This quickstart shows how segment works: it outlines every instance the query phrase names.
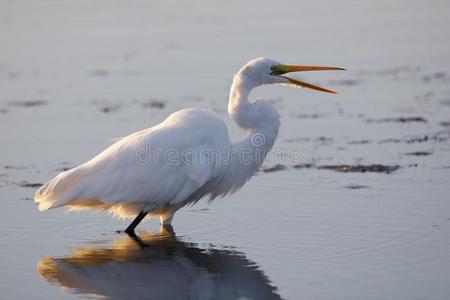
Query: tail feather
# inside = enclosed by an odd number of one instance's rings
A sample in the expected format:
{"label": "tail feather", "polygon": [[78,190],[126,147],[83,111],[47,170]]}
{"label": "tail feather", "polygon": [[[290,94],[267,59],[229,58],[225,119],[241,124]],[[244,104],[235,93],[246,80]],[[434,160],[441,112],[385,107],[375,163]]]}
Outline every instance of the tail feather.
{"label": "tail feather", "polygon": [[62,172],[38,189],[35,194],[35,202],[39,204],[38,210],[42,211],[57,207],[62,206],[77,198],[77,196],[82,192],[82,179],[89,175],[83,168],[79,167]]}

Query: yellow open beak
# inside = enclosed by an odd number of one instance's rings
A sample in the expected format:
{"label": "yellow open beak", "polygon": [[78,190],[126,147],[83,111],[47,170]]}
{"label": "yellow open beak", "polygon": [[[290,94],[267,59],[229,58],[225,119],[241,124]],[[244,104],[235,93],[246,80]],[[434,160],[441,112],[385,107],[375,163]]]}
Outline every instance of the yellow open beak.
{"label": "yellow open beak", "polygon": [[332,70],[344,70],[346,69],[336,67],[316,66],[310,66],[288,65],[278,65],[271,68],[271,75],[281,77],[286,79],[292,84],[311,89],[315,90],[329,93],[338,94],[337,92],[315,85],[298,80],[294,79],[282,75],[291,72],[317,71]]}

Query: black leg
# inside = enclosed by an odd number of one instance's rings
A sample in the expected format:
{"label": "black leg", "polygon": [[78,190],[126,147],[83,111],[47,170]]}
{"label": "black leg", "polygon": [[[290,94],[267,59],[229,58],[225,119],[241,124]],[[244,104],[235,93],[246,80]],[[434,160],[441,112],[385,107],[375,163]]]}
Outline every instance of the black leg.
{"label": "black leg", "polygon": [[175,235],[174,229],[173,229],[172,225],[163,225],[162,228],[166,231],[172,235]]}
{"label": "black leg", "polygon": [[126,233],[130,234],[134,234],[134,230],[139,223],[144,219],[147,214],[147,212],[145,212],[141,211],[138,215],[133,221],[127,228],[125,231]]}
{"label": "black leg", "polygon": [[134,231],[132,232],[126,232],[131,239],[135,241],[138,246],[142,249],[145,249],[147,246],[140,237],[136,235]]}

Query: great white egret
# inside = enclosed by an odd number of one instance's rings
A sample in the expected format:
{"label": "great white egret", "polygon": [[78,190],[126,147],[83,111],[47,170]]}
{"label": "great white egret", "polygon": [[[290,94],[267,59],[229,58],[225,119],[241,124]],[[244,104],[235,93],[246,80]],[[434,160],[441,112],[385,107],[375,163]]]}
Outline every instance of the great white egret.
{"label": "great white egret", "polygon": [[212,110],[196,108],[183,109],[174,113],[161,123],[150,128],[136,132],[119,140],[92,159],[74,168],[61,173],[38,189],[35,195],[35,202],[39,202],[39,210],[43,211],[52,208],[64,206],[74,209],[108,210],[121,217],[136,217],[125,231],[132,234],[135,228],[147,215],[159,216],[162,226],[170,225],[175,212],[182,207],[196,202],[205,196],[209,196],[211,200],[237,190],[254,175],[272,147],[277,136],[280,124],[280,115],[274,106],[268,102],[261,100],[250,102],[248,98],[252,89],[261,85],[276,84],[307,88],[330,93],[336,92],[291,78],[283,75],[290,72],[333,70],[344,70],[336,67],[285,65],[267,58],[256,58],[244,65],[234,77],[229,96],[228,111],[230,116],[247,134],[243,139],[235,143],[230,142],[225,122]]}

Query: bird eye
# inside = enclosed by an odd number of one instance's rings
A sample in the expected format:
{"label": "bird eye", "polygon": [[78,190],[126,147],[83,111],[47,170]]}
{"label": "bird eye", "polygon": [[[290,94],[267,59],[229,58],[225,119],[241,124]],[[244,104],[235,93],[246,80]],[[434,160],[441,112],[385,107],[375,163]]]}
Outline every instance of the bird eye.
{"label": "bird eye", "polygon": [[274,76],[281,75],[282,73],[281,71],[280,73],[279,67],[277,65],[273,65],[272,67],[271,65],[270,71],[271,69],[270,75]]}

